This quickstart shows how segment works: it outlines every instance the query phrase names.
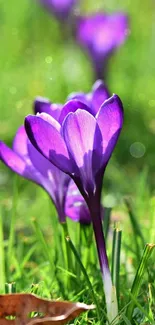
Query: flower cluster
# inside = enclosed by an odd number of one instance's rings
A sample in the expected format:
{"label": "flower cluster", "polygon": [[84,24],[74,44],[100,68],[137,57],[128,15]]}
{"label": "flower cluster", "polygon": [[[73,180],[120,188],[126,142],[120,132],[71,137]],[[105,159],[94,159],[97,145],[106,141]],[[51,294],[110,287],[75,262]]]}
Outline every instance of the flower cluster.
{"label": "flower cluster", "polygon": [[[120,98],[115,93],[112,97],[103,81],[101,80],[105,71],[107,60],[114,50],[124,42],[128,33],[128,20],[126,14],[118,13],[111,15],[104,13],[97,13],[90,16],[80,16],[75,18],[75,37],[77,42],[88,52],[94,67],[96,81],[90,93],[79,92],[71,93],[64,104],[59,104],[51,103],[49,99],[37,97],[34,102],[33,107],[34,115],[28,115],[25,119],[25,124],[20,127],[17,132],[14,139],[12,149],[7,146],[4,142],[0,141],[0,160],[16,173],[34,182],[43,188],[48,193],[54,204],[57,211],[60,223],[64,226],[66,221],[66,216],[85,225],[92,223],[104,285],[107,312],[110,322],[117,314],[116,301],[115,292],[113,288],[106,250],[104,236],[102,221],[104,217],[101,202],[102,185],[106,167],[118,140],[123,124],[123,106]],[[40,3],[53,13],[65,24],[69,19],[77,2],[76,0],[40,0]]]}
{"label": "flower cluster", "polygon": [[56,17],[62,21],[68,20],[69,16],[73,16],[70,22],[70,27],[72,27],[74,21],[75,39],[78,44],[87,51],[91,59],[95,75],[95,80],[105,77],[107,72],[107,63],[109,58],[117,48],[123,44],[127,37],[129,33],[128,23],[128,19],[127,15],[121,12],[110,14],[98,12],[87,16],[75,16],[73,8],[78,4],[78,0],[39,0],[49,11],[56,15]]}
{"label": "flower cluster", "polygon": [[75,93],[70,95],[67,101],[64,105],[51,103],[48,99],[42,98],[37,98],[34,103],[34,111],[35,115],[30,115],[25,118],[25,129],[22,125],[18,130],[14,139],[12,149],[8,148],[3,142],[0,142],[0,158],[7,166],[20,175],[33,181],[43,187],[50,196],[57,210],[60,222],[64,223],[66,219],[66,215],[74,220],[86,224],[92,222],[94,230],[100,265],[103,277],[108,313],[111,314],[112,298],[112,284],[106,251],[104,237],[102,227],[102,215],[101,200],[102,182],[106,167],[116,144],[123,125],[123,109],[121,99],[116,95],[110,96],[106,87],[102,81],[98,80],[94,85],[91,92],[87,94],[83,93]]}
{"label": "flower cluster", "polygon": [[98,252],[100,265],[104,281],[107,305],[107,309],[111,312],[112,300],[112,283],[109,268],[105,245],[101,219],[101,195],[103,176],[107,165],[118,139],[123,123],[123,107],[120,99],[116,94],[108,99],[108,92],[101,80],[96,83],[93,89],[93,92],[85,95],[81,93],[72,95],[74,98],[69,100],[61,109],[58,120],[51,115],[44,113],[36,116],[30,115],[25,118],[25,128],[30,141],[37,150],[50,162],[73,179],[88,206],[94,230]]}

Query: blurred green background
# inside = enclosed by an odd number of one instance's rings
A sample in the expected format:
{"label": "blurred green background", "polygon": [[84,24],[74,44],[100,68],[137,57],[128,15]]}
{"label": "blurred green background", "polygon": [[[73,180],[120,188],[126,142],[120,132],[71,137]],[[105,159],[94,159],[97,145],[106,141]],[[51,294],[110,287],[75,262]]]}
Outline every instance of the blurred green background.
{"label": "blurred green background", "polygon": [[[0,139],[11,145],[13,137],[19,125],[23,124],[24,116],[32,112],[33,100],[37,95],[48,97],[54,102],[64,102],[68,94],[75,91],[90,91],[94,81],[91,63],[86,55],[73,40],[68,40],[64,35],[64,30],[59,22],[35,0],[12,0],[6,1],[0,0],[0,103]],[[150,0],[105,0],[84,0],[77,6],[76,13],[86,13],[100,10],[109,12],[124,11],[129,15],[130,25],[130,31],[128,39],[122,47],[118,49],[109,62],[108,76],[106,81],[111,93],[117,93],[121,98],[124,104],[125,116],[124,128],[114,154],[107,169],[105,181],[108,190],[117,193],[129,193],[134,190],[135,177],[147,166],[149,173],[150,183],[153,189],[155,185],[155,79],[155,66],[154,62],[155,50],[155,2]],[[11,172],[1,164],[0,169],[0,183],[4,191],[9,188]],[[25,181],[21,181],[23,185],[36,190],[35,186]]]}

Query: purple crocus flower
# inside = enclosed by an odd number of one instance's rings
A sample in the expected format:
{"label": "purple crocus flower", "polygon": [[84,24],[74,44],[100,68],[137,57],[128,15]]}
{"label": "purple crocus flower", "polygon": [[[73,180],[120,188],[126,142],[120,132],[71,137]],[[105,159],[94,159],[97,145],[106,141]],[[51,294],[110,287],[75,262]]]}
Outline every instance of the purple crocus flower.
{"label": "purple crocus flower", "polygon": [[109,269],[105,245],[104,236],[102,228],[100,203],[103,177],[106,167],[116,144],[123,125],[123,109],[121,100],[117,95],[113,95],[99,107],[97,113],[93,110],[93,106],[88,106],[87,104],[76,99],[72,99],[63,106],[58,122],[52,117],[49,123],[38,116],[28,116],[25,120],[25,125],[28,136],[33,145],[50,161],[62,171],[71,177],[78,187],[88,206],[92,220],[98,252],[100,265],[103,277],[104,287],[107,306],[107,310],[110,320],[112,320],[111,314],[114,310],[113,303],[113,291],[111,277]]}
{"label": "purple crocus flower", "polygon": [[66,20],[69,16],[76,2],[76,0],[40,0],[41,5],[42,4],[51,12],[59,19],[62,20]]}
{"label": "purple crocus flower", "polygon": [[76,38],[80,45],[86,49],[90,56],[95,70],[95,78],[98,79],[103,77],[103,72],[105,72],[108,58],[113,53],[116,48],[123,44],[127,36],[128,32],[128,19],[126,15],[121,13],[116,13],[111,15],[103,13],[96,13],[89,16],[79,17],[77,23],[77,27]]}

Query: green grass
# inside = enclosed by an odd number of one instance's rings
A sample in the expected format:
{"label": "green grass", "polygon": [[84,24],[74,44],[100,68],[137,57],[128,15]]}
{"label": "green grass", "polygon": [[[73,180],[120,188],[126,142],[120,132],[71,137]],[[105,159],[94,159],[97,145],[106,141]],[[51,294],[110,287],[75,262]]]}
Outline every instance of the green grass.
{"label": "green grass", "polygon": [[[1,200],[1,206],[2,214],[0,231],[1,249],[0,253],[1,259],[0,273],[1,275],[1,285],[0,292],[5,293],[5,282],[11,283],[16,282],[16,292],[32,292],[44,297],[55,299],[68,299],[74,301],[83,301],[86,303],[96,303],[104,321],[105,307],[101,276],[96,254],[95,242],[93,236],[91,243],[87,241],[82,229],[79,237],[79,224],[67,219],[70,236],[77,253],[71,248],[72,260],[72,268],[68,270],[65,257],[66,252],[64,244],[64,234],[61,226],[58,222],[56,214],[51,203],[43,190],[38,190],[36,194],[38,199],[28,197],[27,189],[21,187],[21,182],[24,187],[24,183],[20,178],[14,177],[14,183],[10,189],[11,195]],[[154,198],[149,195],[146,172],[145,170],[137,183],[137,189],[141,188],[141,194],[137,193],[130,205],[136,219],[136,226],[130,217],[127,207],[123,202],[112,210],[110,227],[107,239],[107,247],[111,268],[114,261],[112,255],[112,246],[114,223],[119,225],[122,229],[122,240],[120,261],[119,292],[119,307],[120,313],[119,324],[129,324],[134,322],[130,319],[134,314],[135,324],[141,324],[146,322],[151,325],[151,317],[154,317],[154,300],[155,286],[154,279],[155,277],[154,252],[150,259],[149,252],[145,250],[144,258],[142,259],[144,243],[150,243],[154,242],[154,234],[153,227],[154,221],[155,203]],[[87,324],[89,319],[90,323],[97,324],[97,316],[96,311],[92,311],[78,319],[81,324]],[[85,270],[81,269],[76,254],[78,254]],[[87,227],[87,237],[91,232],[91,227]],[[139,235],[139,228],[142,233],[143,241]],[[136,288],[131,291],[134,295],[130,295],[131,288]],[[145,193],[145,204],[143,200]],[[127,305],[129,311],[126,313]],[[9,247],[11,250],[9,254]]]}
{"label": "green grass", "polygon": [[[155,8],[153,1],[140,0],[130,1],[117,0],[97,1],[81,1],[81,11],[89,12],[101,9],[109,11],[124,10],[130,15],[130,35],[127,41],[110,60],[107,81],[108,86],[111,92],[118,93],[124,103],[125,117],[125,125],[117,147],[106,171],[103,194],[103,202],[105,206],[112,207],[110,228],[107,239],[108,254],[111,266],[113,261],[112,252],[113,228],[118,226],[122,231],[121,253],[120,258],[119,303],[120,315],[119,324],[153,324],[152,320],[155,315],[154,303],[155,291],[155,276],[154,251],[144,267],[144,271],[139,279],[140,286],[130,294],[131,289],[143,254],[144,244],[149,243],[155,243],[155,205],[154,188],[155,152],[154,148],[155,126],[155,70],[154,59],[155,47],[154,42],[155,28],[154,24]],[[87,242],[78,224],[68,220],[68,225],[70,236],[86,271],[86,277],[72,251],[73,268],[68,270],[66,260],[66,251],[62,229],[57,220],[56,212],[46,193],[34,184],[13,175],[6,167],[0,164],[0,292],[5,293],[5,283],[15,282],[16,292],[34,292],[41,296],[56,299],[69,299],[73,301],[83,301],[87,303],[94,303],[94,294],[104,321],[105,305],[101,277],[96,252],[95,244],[93,236],[91,244]],[[74,41],[68,41],[63,38],[61,27],[55,19],[34,1],[22,0],[16,0],[16,7],[13,0],[7,1],[0,0],[0,21],[1,37],[0,66],[0,109],[1,113],[0,128],[0,138],[11,146],[12,139],[19,125],[23,123],[25,115],[31,113],[34,98],[38,95],[48,97],[54,102],[64,102],[69,92],[81,90],[89,91],[93,82],[93,73],[91,65],[87,57]],[[75,320],[74,324],[99,324],[96,311],[92,311]],[[131,145],[135,142],[141,142],[147,151],[141,158],[135,158],[130,152]],[[133,309],[134,321],[130,319]],[[88,284],[87,275],[91,284],[92,290]],[[126,200],[130,203],[130,207],[125,204]],[[127,305],[129,312],[125,314]]]}

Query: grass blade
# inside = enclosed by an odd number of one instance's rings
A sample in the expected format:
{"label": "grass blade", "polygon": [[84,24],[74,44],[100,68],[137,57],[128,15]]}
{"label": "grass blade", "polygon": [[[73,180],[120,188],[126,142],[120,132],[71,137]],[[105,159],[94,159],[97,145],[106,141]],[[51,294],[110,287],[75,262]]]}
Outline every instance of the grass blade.
{"label": "grass blade", "polygon": [[16,283],[14,282],[10,283],[5,283],[5,293],[8,294],[16,293]]}
{"label": "grass blade", "polygon": [[69,271],[74,273],[73,261],[72,260],[71,252],[67,239],[69,235],[68,227],[67,222],[63,222],[65,223],[61,223],[62,228],[63,232],[63,237],[65,245],[65,249],[64,249],[66,260],[66,269]]}
{"label": "grass blade", "polygon": [[128,325],[133,325],[131,323],[125,315],[124,312],[121,316],[124,321],[125,324]]}
{"label": "grass blade", "polygon": [[113,237],[113,241],[112,258],[112,279],[113,285],[114,285],[116,289],[117,301],[119,301],[119,283],[120,265],[120,259],[121,243],[122,231],[117,228],[114,229]]}
{"label": "grass blade", "polygon": [[39,242],[42,247],[42,251],[46,259],[49,261],[52,272],[53,273],[54,268],[55,270],[54,260],[51,256],[49,247],[46,242],[44,238],[43,234],[38,223],[34,218],[32,222],[37,236],[37,238]]}
{"label": "grass blade", "polygon": [[137,297],[139,293],[141,286],[143,278],[144,273],[147,267],[147,264],[150,257],[155,246],[154,244],[146,244],[145,248],[144,249],[142,257],[137,270],[135,278],[133,282],[133,284],[131,290],[131,294],[133,298],[129,306],[128,306],[126,315],[129,320],[131,321],[134,307],[135,305],[135,301],[134,301]]}
{"label": "grass blade", "polygon": [[105,241],[107,241],[107,239],[109,231],[110,224],[111,210],[113,209],[109,208],[105,208],[104,211],[104,219],[103,224],[104,224],[103,228],[104,228]]}
{"label": "grass blade", "polygon": [[136,236],[135,241],[137,237],[138,236],[141,240],[142,246],[144,247],[146,243],[146,241],[145,240],[142,232],[136,217],[130,203],[128,199],[126,197],[125,202],[125,203],[127,207],[130,218],[130,219],[132,226],[134,232]]}
{"label": "grass blade", "polygon": [[99,321],[100,320],[102,320],[102,317],[100,309],[95,293],[92,285],[89,279],[89,277],[85,268],[77,251],[73,243],[70,238],[69,236],[67,239],[70,247],[76,259],[76,260],[79,264],[82,272],[84,276],[87,283],[87,284],[92,296],[92,298],[96,306],[97,313]]}

